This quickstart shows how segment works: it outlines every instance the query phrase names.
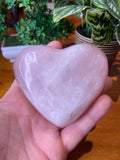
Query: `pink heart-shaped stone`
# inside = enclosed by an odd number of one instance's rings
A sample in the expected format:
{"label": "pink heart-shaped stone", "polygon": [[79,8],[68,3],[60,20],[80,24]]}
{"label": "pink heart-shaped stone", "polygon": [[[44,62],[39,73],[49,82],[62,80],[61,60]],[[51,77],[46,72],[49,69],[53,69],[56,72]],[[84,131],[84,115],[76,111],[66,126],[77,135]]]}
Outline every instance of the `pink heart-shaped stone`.
{"label": "pink heart-shaped stone", "polygon": [[41,45],[39,46],[33,46],[26,49],[18,56],[14,64],[14,70],[16,78],[23,92],[28,99],[37,110],[47,119],[54,124],[60,127],[63,127],[71,123],[77,119],[83,114],[99,95],[103,89],[104,85],[108,72],[108,65],[107,60],[101,50],[96,47],[92,45],[86,44],[79,44],[60,50]]}

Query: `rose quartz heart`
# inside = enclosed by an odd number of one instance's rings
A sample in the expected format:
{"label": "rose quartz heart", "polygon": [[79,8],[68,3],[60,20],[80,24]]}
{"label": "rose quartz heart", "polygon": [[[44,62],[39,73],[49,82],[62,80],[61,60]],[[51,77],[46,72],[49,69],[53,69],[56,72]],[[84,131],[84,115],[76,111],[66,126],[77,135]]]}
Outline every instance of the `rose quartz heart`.
{"label": "rose quartz heart", "polygon": [[59,127],[63,127],[71,123],[80,117],[88,108],[100,94],[104,86],[108,71],[108,65],[107,60],[101,50],[96,47],[92,45],[84,44],[79,44],[61,50],[55,49],[45,46],[39,45],[41,46],[33,46],[24,50],[17,58],[14,65],[14,69],[16,78],[23,92],[28,99],[37,110],[48,120]]}

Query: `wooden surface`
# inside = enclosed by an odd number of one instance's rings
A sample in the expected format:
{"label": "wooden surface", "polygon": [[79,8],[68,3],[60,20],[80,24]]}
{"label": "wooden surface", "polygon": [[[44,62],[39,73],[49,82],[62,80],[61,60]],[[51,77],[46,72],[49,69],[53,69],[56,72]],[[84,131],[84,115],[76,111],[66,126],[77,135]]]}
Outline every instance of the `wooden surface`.
{"label": "wooden surface", "polygon": [[[68,158],[70,160],[120,160],[120,53],[119,51],[118,55],[113,64],[110,75],[113,80],[113,85],[111,89],[110,89],[108,93],[111,97],[113,101],[111,108],[107,114],[101,119],[92,132],[89,133],[85,141],[81,142],[74,150],[75,151],[71,152]],[[8,61],[9,60],[3,58],[0,51],[0,97],[2,97],[7,91],[11,85],[14,79],[13,66],[13,64]],[[69,40],[61,40],[62,44],[74,43],[75,37],[75,35],[72,36],[67,39]],[[76,27],[79,22],[78,19],[72,19],[76,25]]]}

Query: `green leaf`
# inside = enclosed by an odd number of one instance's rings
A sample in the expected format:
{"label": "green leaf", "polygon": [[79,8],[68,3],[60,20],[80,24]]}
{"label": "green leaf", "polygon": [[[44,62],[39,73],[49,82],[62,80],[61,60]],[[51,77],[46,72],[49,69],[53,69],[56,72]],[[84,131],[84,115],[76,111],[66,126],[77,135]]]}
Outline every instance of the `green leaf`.
{"label": "green leaf", "polygon": [[86,18],[87,22],[91,25],[92,29],[92,33],[91,37],[93,41],[94,44],[106,44],[110,42],[111,41],[113,37],[114,31],[112,23],[112,17],[106,10],[102,9],[89,9],[88,11],[87,9]]}
{"label": "green leaf", "polygon": [[12,8],[12,6],[15,6],[15,0],[8,0],[6,1],[8,5],[8,9]]}
{"label": "green leaf", "polygon": [[90,4],[92,0],[56,0],[55,4],[55,8],[64,7],[62,6],[71,5],[81,5],[79,6],[83,5],[86,6],[90,6]]}
{"label": "green leaf", "polygon": [[91,8],[88,6],[83,6],[85,5],[80,6],[76,5],[68,5],[70,6],[66,6],[57,8],[54,9],[53,18],[54,22],[57,22],[66,17],[70,15],[78,14],[79,15],[87,8]]}
{"label": "green leaf", "polygon": [[118,24],[116,30],[116,38],[119,44],[120,44],[120,24]]}
{"label": "green leaf", "polygon": [[93,3],[96,7],[108,10],[109,13],[115,18],[119,20],[120,20],[120,0],[93,0]]}
{"label": "green leaf", "polygon": [[69,5],[69,4],[71,0],[57,0],[55,4],[55,8],[63,7],[64,6]]}

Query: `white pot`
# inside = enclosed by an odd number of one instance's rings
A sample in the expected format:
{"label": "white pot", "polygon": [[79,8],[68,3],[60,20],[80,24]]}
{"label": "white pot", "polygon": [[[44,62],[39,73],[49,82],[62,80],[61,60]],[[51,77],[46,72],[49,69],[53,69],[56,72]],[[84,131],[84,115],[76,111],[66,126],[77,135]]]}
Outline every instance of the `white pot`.
{"label": "white pot", "polygon": [[[25,46],[27,45],[13,46],[6,47],[5,44],[5,40],[3,40],[1,48],[2,53],[3,57],[4,57],[10,60],[10,62],[14,62],[16,57],[26,48],[28,48],[30,45]],[[18,36],[14,34],[15,35],[10,35],[13,36]]]}

